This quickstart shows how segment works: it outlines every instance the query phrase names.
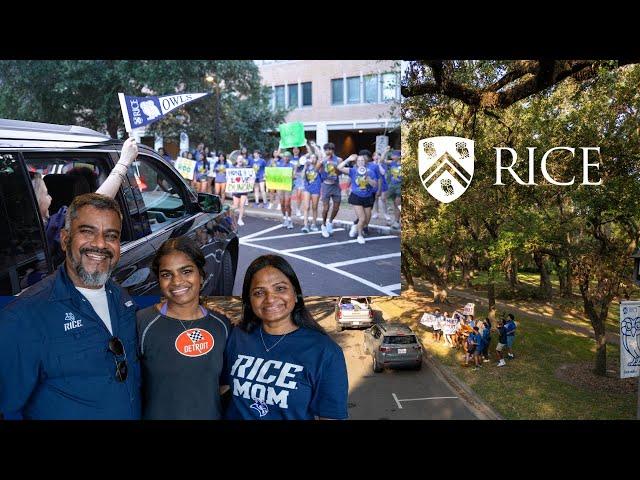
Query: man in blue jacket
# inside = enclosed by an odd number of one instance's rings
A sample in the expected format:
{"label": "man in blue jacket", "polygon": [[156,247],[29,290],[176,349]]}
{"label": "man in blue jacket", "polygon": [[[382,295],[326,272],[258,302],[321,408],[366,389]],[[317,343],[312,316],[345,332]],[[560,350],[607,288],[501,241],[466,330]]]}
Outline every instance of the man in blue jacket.
{"label": "man in blue jacket", "polygon": [[19,414],[26,419],[140,419],[140,369],[136,353],[136,308],[129,295],[109,278],[120,257],[121,212],[115,201],[102,195],[91,193],[76,197],[68,209],[65,227],[61,232],[61,244],[66,256],[65,261],[55,273],[32,287],[0,311],[0,413]]}

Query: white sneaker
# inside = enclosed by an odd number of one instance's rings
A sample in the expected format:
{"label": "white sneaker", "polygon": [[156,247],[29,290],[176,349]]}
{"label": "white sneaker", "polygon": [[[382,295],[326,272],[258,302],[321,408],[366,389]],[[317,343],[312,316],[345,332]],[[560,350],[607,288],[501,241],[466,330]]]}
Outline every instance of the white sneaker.
{"label": "white sneaker", "polygon": [[387,214],[385,214],[385,218],[387,221],[391,221],[391,217]]}
{"label": "white sneaker", "polygon": [[351,238],[355,238],[357,234],[357,225],[355,224],[353,224],[350,229],[349,232],[349,237]]}
{"label": "white sneaker", "polygon": [[378,217],[378,213],[373,213],[371,218],[373,219],[377,219]]}
{"label": "white sneaker", "polygon": [[286,228],[288,225],[288,220],[285,216],[285,218],[283,218],[283,221],[282,226]]}
{"label": "white sneaker", "polygon": [[309,233],[309,228],[305,225],[301,228],[301,232],[304,233]]}
{"label": "white sneaker", "polygon": [[311,224],[310,230],[313,232],[314,232],[318,231],[318,227],[316,223],[315,222]]}
{"label": "white sneaker", "polygon": [[288,229],[292,229],[294,228],[293,225],[292,219],[288,219],[288,222],[286,228]]}
{"label": "white sneaker", "polygon": [[504,359],[502,359],[498,362],[497,366],[500,367],[504,366],[506,365],[506,361],[505,363]]}
{"label": "white sneaker", "polygon": [[365,244],[365,240],[363,236],[361,235],[360,234],[357,238],[357,243],[361,244]]}
{"label": "white sneaker", "polygon": [[326,226],[323,224],[321,227],[322,237],[327,238],[329,237],[329,234]]}
{"label": "white sneaker", "polygon": [[327,222],[326,227],[326,229],[329,235],[332,235],[333,231],[333,229],[332,222]]}
{"label": "white sneaker", "polygon": [[239,226],[243,226],[246,224],[242,221],[244,220],[239,219],[237,223]]}
{"label": "white sneaker", "polygon": [[269,202],[266,208],[269,209],[273,208],[272,207],[272,204],[270,203]]}

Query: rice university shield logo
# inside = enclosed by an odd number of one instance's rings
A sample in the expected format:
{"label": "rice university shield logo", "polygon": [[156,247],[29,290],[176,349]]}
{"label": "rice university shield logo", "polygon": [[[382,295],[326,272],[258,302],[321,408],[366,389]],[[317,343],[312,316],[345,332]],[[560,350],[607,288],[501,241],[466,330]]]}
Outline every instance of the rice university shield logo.
{"label": "rice university shield logo", "polygon": [[420,140],[418,146],[418,161],[419,173],[423,186],[436,199],[444,203],[450,203],[462,195],[470,185],[474,170],[474,141],[465,138],[443,136],[445,137],[434,137]]}

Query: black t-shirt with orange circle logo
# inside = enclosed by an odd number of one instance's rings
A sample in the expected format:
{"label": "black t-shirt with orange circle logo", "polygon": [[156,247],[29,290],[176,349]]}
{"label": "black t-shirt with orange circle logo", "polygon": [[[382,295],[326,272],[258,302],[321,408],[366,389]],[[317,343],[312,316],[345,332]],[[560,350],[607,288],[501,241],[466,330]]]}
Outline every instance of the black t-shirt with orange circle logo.
{"label": "black t-shirt with orange circle logo", "polygon": [[208,311],[201,319],[180,321],[162,314],[154,305],[137,312],[138,350],[142,368],[143,419],[202,419],[213,420],[222,418],[222,409],[219,391],[219,379],[223,366],[223,355],[228,336],[231,328],[229,320],[224,316]]}

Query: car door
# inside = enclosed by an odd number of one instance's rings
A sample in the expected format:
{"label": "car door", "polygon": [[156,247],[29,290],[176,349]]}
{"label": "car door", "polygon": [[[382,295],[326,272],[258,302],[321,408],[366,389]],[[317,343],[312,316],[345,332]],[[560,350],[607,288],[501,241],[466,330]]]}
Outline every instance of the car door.
{"label": "car door", "polygon": [[53,270],[48,255],[44,233],[44,228],[32,184],[31,176],[26,169],[19,152],[0,152],[0,296],[16,295],[23,289],[38,281]]}

